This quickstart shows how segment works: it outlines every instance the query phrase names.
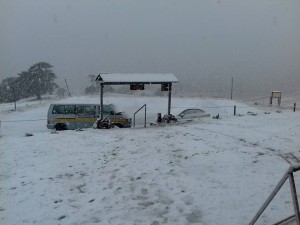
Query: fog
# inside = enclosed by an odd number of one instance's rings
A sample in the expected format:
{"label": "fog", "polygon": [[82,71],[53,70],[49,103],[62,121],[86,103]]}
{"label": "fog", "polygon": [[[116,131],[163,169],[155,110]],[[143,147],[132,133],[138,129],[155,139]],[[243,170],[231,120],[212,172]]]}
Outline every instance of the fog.
{"label": "fog", "polygon": [[57,76],[57,83],[62,86],[66,77],[72,93],[80,95],[88,84],[88,75],[102,72],[115,73],[173,73],[179,80],[178,87],[186,94],[195,94],[201,96],[219,95],[230,96],[231,79],[234,78],[234,97],[261,96],[269,95],[272,90],[280,90],[286,93],[298,92],[300,83],[300,0],[185,0],[153,0],[149,1],[143,0],[93,0],[0,0],[0,80],[10,76],[15,76],[37,62],[46,61],[53,65],[53,69]]}

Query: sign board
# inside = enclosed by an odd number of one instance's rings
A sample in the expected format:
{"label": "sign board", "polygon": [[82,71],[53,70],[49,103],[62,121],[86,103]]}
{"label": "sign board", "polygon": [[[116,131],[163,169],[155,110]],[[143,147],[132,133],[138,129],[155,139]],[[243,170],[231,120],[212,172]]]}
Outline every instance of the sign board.
{"label": "sign board", "polygon": [[281,98],[281,92],[279,91],[272,91],[272,98]]}
{"label": "sign board", "polygon": [[130,90],[144,90],[144,84],[130,84]]}
{"label": "sign board", "polygon": [[169,84],[168,83],[165,83],[161,84],[161,91],[169,91]]}

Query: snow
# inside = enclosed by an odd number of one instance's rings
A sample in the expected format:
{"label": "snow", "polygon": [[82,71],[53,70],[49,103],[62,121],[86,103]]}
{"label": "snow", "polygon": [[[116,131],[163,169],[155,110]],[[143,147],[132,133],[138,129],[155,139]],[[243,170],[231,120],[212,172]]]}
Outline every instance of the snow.
{"label": "snow", "polygon": [[[83,131],[69,131],[53,132],[46,129],[46,116],[49,105],[53,102],[72,102],[99,103],[99,96],[74,97],[62,100],[44,100],[40,102],[30,101],[18,102],[18,111],[10,111],[14,106],[9,104],[1,105],[0,114],[1,125],[0,136],[0,225],[22,224],[70,224],[74,225],[85,224],[160,225],[164,224],[177,225],[194,224],[209,225],[248,224],[290,165],[279,155],[289,153],[300,156],[300,113],[287,108],[256,106],[242,102],[223,99],[172,98],[172,111],[186,107],[199,107],[211,114],[210,118],[204,118],[188,123],[177,125],[155,126],[149,127],[149,123],[154,121],[158,112],[167,113],[167,98],[112,95],[104,98],[106,102],[112,103],[131,115],[144,104],[147,104],[147,128],[143,128],[143,110],[137,114],[137,127],[129,129],[113,129],[107,130],[87,129]],[[288,183],[286,183],[258,222],[258,224],[271,224],[293,214],[292,200]],[[233,105],[236,105],[239,116],[233,116]],[[299,187],[299,174],[295,173],[296,182]],[[211,118],[219,113],[220,119]],[[25,136],[27,132],[34,136]]]}

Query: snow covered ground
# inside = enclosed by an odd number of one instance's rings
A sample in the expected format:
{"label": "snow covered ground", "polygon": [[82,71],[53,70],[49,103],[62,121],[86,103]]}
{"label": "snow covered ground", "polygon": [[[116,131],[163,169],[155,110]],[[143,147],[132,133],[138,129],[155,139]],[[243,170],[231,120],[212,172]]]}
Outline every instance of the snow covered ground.
{"label": "snow covered ground", "polygon": [[[219,114],[221,119],[204,118],[186,124],[148,127],[158,112],[166,113],[167,109],[167,98],[157,98],[115,95],[105,97],[105,101],[115,104],[131,116],[142,104],[147,104],[147,128],[143,128],[143,111],[137,114],[137,128],[127,129],[95,130],[52,132],[46,129],[46,115],[50,102],[84,102],[99,103],[99,96],[74,97],[62,100],[25,101],[19,102],[17,111],[11,111],[13,104],[4,104],[0,105],[0,190],[0,224],[7,225],[35,224],[52,225],[57,224],[68,225],[94,224],[133,225],[160,225],[164,224],[177,225],[193,224],[210,225],[239,225],[248,224],[286,170],[290,165],[279,155],[291,152],[300,156],[300,113],[284,108],[248,105],[242,102],[220,99],[172,98],[172,112],[183,108],[197,106],[206,110],[213,116]],[[292,201],[288,182],[256,224],[271,224],[293,214]],[[233,105],[237,105],[237,113],[241,116],[233,116]],[[300,176],[296,172],[295,177],[299,188]],[[25,136],[29,132],[34,136]]]}

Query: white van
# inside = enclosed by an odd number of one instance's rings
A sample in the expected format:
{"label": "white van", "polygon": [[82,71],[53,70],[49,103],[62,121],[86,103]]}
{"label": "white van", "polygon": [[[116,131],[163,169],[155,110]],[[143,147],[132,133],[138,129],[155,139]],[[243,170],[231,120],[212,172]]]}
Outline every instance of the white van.
{"label": "white van", "polygon": [[[47,122],[47,129],[68,130],[73,130],[83,128],[88,128],[92,127],[95,122],[100,115],[100,104],[51,104],[48,111]],[[132,120],[126,114],[122,112],[117,112],[116,107],[112,104],[107,105],[103,105],[103,117],[110,119],[112,124],[121,128],[127,128],[131,127]]]}

